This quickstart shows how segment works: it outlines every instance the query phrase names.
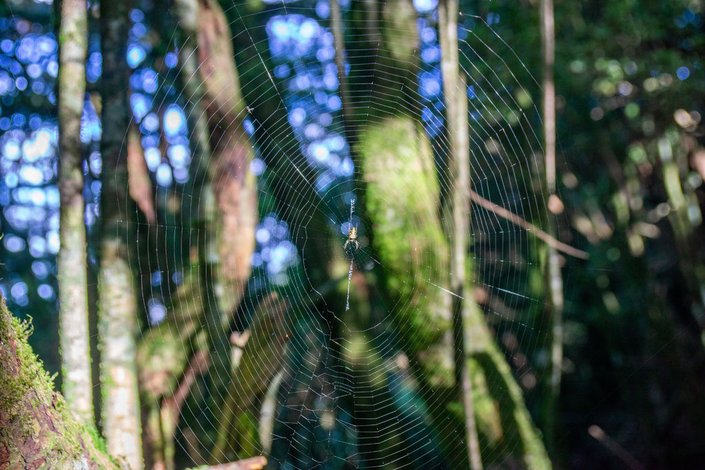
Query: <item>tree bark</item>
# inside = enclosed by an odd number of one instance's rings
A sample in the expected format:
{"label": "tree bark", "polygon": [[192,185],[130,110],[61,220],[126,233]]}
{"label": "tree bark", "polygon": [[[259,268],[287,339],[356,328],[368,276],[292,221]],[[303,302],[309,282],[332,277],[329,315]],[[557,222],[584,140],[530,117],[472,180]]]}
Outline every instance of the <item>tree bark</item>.
{"label": "tree bark", "polygon": [[469,150],[470,146],[467,117],[468,113],[465,77],[461,75],[458,57],[457,19],[458,13],[458,0],[440,0],[438,7],[439,36],[442,56],[441,61],[448,145],[447,158],[451,180],[451,195],[446,202],[451,206],[445,210],[446,215],[451,215],[452,224],[447,234],[450,241],[451,289],[456,295],[452,298],[454,320],[459,323],[462,334],[455,337],[461,339],[460,344],[456,344],[456,352],[463,352],[456,365],[461,385],[461,395],[465,418],[465,429],[468,459],[471,469],[479,470],[483,468],[475,417],[472,381],[470,376],[471,358],[469,351],[471,346],[468,342],[472,336],[464,333],[470,329],[469,320],[463,317],[463,313],[469,310],[462,307],[465,302],[474,302],[472,295],[472,279],[466,279],[467,255],[470,244],[470,197],[471,183]]}
{"label": "tree bark", "polygon": [[104,444],[92,426],[81,424],[74,416],[61,395],[53,392],[51,379],[27,342],[32,327],[14,318],[6,308],[4,299],[0,299],[0,385],[0,468],[31,470],[42,468],[68,468],[119,469],[118,465],[103,450]]}
{"label": "tree bark", "polygon": [[102,171],[100,269],[98,276],[99,314],[99,340],[101,355],[102,426],[110,454],[125,460],[132,470],[143,468],[140,414],[136,365],[136,338],[138,327],[135,281],[130,266],[130,242],[134,243],[134,207],[128,193],[128,181],[126,155],[127,135],[130,117],[127,95],[129,74],[126,62],[126,43],[128,35],[128,22],[129,2],[101,2],[100,28],[103,57],[103,71],[101,86],[103,128],[101,146],[103,160]]}
{"label": "tree bark", "polygon": [[214,367],[215,389],[222,394],[229,381],[229,325],[244,293],[251,271],[251,257],[255,247],[254,235],[258,216],[257,209],[256,180],[249,168],[255,151],[242,125],[247,111],[241,92],[239,76],[235,66],[231,35],[226,18],[219,4],[214,0],[180,0],[176,3],[184,34],[183,48],[181,52],[185,75],[184,88],[188,98],[196,153],[194,176],[194,187],[199,196],[199,225],[204,230],[199,243],[201,272],[204,284],[209,290],[204,294],[215,297],[217,304],[208,308],[206,323]]}
{"label": "tree bark", "polygon": [[80,127],[85,95],[85,66],[87,46],[87,6],[85,0],[63,0],[60,5],[59,60],[58,93],[59,142],[60,233],[61,247],[57,260],[60,306],[59,321],[62,364],[62,383],[64,395],[69,408],[82,423],[92,425],[94,421],[90,350],[87,280],[86,239],[84,216],[82,157],[83,148],[80,137]]}
{"label": "tree bark", "polygon": [[[555,223],[556,208],[561,207],[556,191],[556,128],[555,85],[553,75],[555,52],[555,42],[553,0],[540,0],[543,79],[543,120],[545,177],[549,211],[547,226],[549,235],[555,238],[557,234]],[[550,452],[555,452],[555,423],[562,371],[563,355],[563,309],[564,305],[563,284],[559,254],[555,247],[547,245],[547,275],[549,291],[549,301],[548,305],[551,331],[550,373],[544,418],[547,445]]]}
{"label": "tree bark", "polygon": [[215,230],[219,268],[215,276],[216,292],[221,308],[221,313],[229,319],[240,301],[251,272],[251,258],[255,245],[255,230],[257,218],[256,179],[249,169],[254,152],[243,125],[247,110],[240,88],[240,79],[235,66],[231,32],[222,9],[216,0],[200,0],[198,10],[197,48],[199,77],[192,78],[204,88],[201,101],[208,124],[210,141],[211,161],[205,162],[215,198]]}
{"label": "tree bark", "polygon": [[343,19],[341,8],[338,0],[330,0],[330,27],[332,31],[334,39],[335,59],[339,84],[339,93],[341,98],[344,127],[344,133],[350,145],[354,143],[351,117],[354,113],[347,84],[346,69],[345,65],[346,61],[345,53]]}
{"label": "tree bark", "polygon": [[[229,396],[228,387],[232,380],[231,373],[229,331],[230,322],[243,296],[251,271],[251,257],[255,247],[254,235],[258,216],[257,207],[256,180],[249,167],[255,152],[243,126],[247,110],[240,88],[240,79],[235,65],[231,34],[225,14],[216,0],[177,0],[176,5],[183,33],[181,53],[184,77],[184,91],[189,104],[189,113],[195,152],[193,189],[199,203],[198,225],[203,230],[199,240],[199,259],[201,277],[208,299],[212,295],[217,302],[207,304],[206,323],[210,352],[213,358],[211,372],[214,387],[210,394],[219,398]],[[223,458],[224,446],[220,438],[215,453],[218,459]],[[221,421],[221,427],[228,428],[231,415]]]}

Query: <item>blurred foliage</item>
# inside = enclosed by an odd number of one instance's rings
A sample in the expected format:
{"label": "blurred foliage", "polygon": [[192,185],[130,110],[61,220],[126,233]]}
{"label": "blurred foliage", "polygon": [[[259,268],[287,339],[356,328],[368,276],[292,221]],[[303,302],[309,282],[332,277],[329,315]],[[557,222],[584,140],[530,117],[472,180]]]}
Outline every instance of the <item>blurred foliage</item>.
{"label": "blurred foliage", "polygon": [[[702,457],[705,440],[705,357],[702,334],[705,323],[705,231],[703,227],[705,158],[702,120],[705,113],[705,6],[699,0],[596,1],[556,0],[559,180],[564,211],[557,216],[560,239],[591,253],[589,262],[565,259],[565,363],[558,424],[560,459],[569,468],[624,467],[610,441],[650,468],[688,467]],[[281,148],[295,161],[308,164],[333,222],[347,221],[348,183],[352,170],[348,144],[343,141],[326,1],[293,1],[290,10],[260,1],[222,1],[232,25],[236,55],[251,114],[244,127],[253,134],[260,151],[253,167],[260,175],[260,222],[249,295],[302,281],[297,249],[305,245],[296,226],[280,219],[291,215],[273,199]],[[55,255],[58,248],[54,97],[57,47],[48,3],[14,0],[0,5],[0,121],[2,233],[2,290],[15,314],[33,314],[36,331],[30,341],[51,372],[57,371]],[[537,1],[466,1],[461,1],[462,66],[468,74],[473,144],[473,175],[476,191],[538,224],[545,220],[540,173],[532,169],[540,155],[539,19]],[[168,0],[141,1],[133,9],[128,60],[133,69],[131,105],[154,186],[159,225],[140,229],[142,304],[150,325],[160,323],[173,304],[172,295],[188,276],[191,222],[188,171],[191,158],[178,67],[174,18],[168,14]],[[479,296],[485,295],[484,309],[540,427],[548,356],[541,252],[515,229],[478,208],[473,216]],[[329,451],[341,457],[336,463],[356,462],[352,417],[343,413],[340,426],[326,429],[311,412],[297,423],[296,432],[309,437],[288,450],[292,431],[284,418],[276,432],[273,455],[305,465]],[[442,132],[443,118],[432,2],[418,1],[421,63],[419,80],[423,120],[431,138]],[[100,175],[98,103],[87,96],[85,125],[87,222],[90,238],[96,217]],[[300,323],[302,347],[287,356],[287,393],[296,394],[294,385],[320,376],[321,389],[330,386],[323,358],[301,369],[303,344],[320,354],[320,326]],[[200,378],[189,398],[183,429],[211,419],[216,411],[201,409],[208,388]],[[378,392],[398,404],[411,401],[401,373],[388,373],[389,388]],[[89,90],[100,76],[100,53],[93,33],[89,53]],[[513,144],[506,168],[493,164],[498,142]],[[415,408],[400,414],[400,430],[420,412]],[[272,86],[259,87],[264,66],[273,73]],[[438,167],[442,169],[442,144],[433,139]],[[308,448],[315,436],[328,444],[325,448]],[[324,224],[309,226],[324,238]],[[252,432],[252,423],[242,421],[243,432]],[[407,462],[420,462],[423,456],[410,455]],[[327,273],[307,274],[321,280]]]}
{"label": "blurred foliage", "polygon": [[[636,459],[655,468],[693,464],[701,455],[705,436],[701,428],[703,381],[703,266],[704,260],[702,213],[705,206],[703,187],[703,92],[705,88],[703,3],[698,1],[592,2],[556,1],[557,58],[556,67],[561,194],[567,210],[558,216],[562,239],[590,251],[591,259],[586,263],[566,259],[566,358],[559,434],[566,465],[574,468],[621,467],[618,458],[606,444],[588,435],[589,426],[597,425]],[[492,23],[492,28],[514,51],[501,57],[509,63],[507,71],[524,75],[519,57],[531,72],[540,68],[538,16],[533,2],[474,2],[465,8]],[[536,350],[532,361],[539,366],[545,359],[544,347]],[[530,97],[539,103],[540,91],[534,86],[526,87]],[[529,395],[535,407],[541,400],[541,388]],[[476,27],[484,40],[492,41],[492,35]],[[524,90],[510,89],[519,102]],[[514,76],[505,76],[502,82],[511,83]],[[531,85],[531,81],[519,79],[519,83]]]}

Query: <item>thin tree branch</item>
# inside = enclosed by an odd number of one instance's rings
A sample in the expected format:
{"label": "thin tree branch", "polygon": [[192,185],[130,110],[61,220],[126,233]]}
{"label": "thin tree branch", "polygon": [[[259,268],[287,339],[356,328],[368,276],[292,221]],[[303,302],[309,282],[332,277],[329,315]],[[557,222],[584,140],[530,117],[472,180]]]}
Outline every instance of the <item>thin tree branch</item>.
{"label": "thin tree branch", "polygon": [[238,461],[204,467],[199,467],[198,470],[260,470],[264,469],[267,463],[267,459],[262,456],[258,456]]}
{"label": "thin tree branch", "polygon": [[588,253],[562,242],[516,214],[493,202],[483,197],[471,189],[469,192],[470,199],[477,205],[522,228],[544,242],[549,246],[569,256],[581,259],[589,259]]}
{"label": "thin tree branch", "polygon": [[591,425],[588,429],[588,433],[598,442],[604,446],[624,463],[630,470],[643,470],[644,466],[638,461],[622,446],[608,435],[605,432],[599,425]]}
{"label": "thin tree branch", "polygon": [[[162,410],[168,410],[168,415],[173,419],[169,424],[175,428],[177,424],[181,409],[189,393],[191,388],[197,377],[204,374],[207,370],[210,362],[207,350],[198,350],[191,359],[183,376],[177,388],[173,394],[162,401]],[[165,436],[168,438],[173,438],[173,436]]]}
{"label": "thin tree branch", "polygon": [[[549,213],[553,212],[552,208],[560,206],[556,190],[556,116],[554,72],[555,50],[554,11],[553,0],[541,0],[540,7],[543,72],[543,121],[545,156],[545,174]],[[563,293],[563,282],[559,258],[556,251],[558,247],[554,244],[549,244],[547,264],[548,285],[550,296],[549,310],[551,330],[551,352],[549,388],[545,409],[545,420],[544,424],[548,451],[555,455],[555,425],[556,405],[560,391],[563,356],[563,328],[562,321],[564,300]],[[553,217],[549,214],[547,235],[555,240],[556,230]]]}

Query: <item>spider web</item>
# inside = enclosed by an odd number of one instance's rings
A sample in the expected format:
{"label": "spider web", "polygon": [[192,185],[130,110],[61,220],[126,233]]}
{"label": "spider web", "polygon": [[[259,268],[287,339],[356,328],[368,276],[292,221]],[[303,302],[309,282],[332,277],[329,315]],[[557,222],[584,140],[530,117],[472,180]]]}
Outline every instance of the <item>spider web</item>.
{"label": "spider web", "polygon": [[[307,182],[321,198],[307,207],[289,207],[273,204],[259,208],[267,215],[260,226],[255,263],[267,268],[254,272],[249,295],[240,307],[240,314],[248,318],[268,292],[276,291],[294,307],[286,313],[297,318],[285,347],[286,358],[267,395],[275,396],[269,458],[273,465],[298,468],[391,467],[448,466],[453,469],[463,461],[451,462],[442,456],[442,448],[462,448],[463,437],[454,426],[429,426],[427,411],[437,405],[415,378],[404,350],[404,341],[390,319],[413,308],[409,298],[375,307],[377,311],[362,319],[355,305],[350,306],[350,291],[355,295],[354,270],[382,279],[386,266],[367,236],[373,225],[353,208],[362,182],[354,179],[350,143],[346,140],[341,99],[332,49],[333,41],[325,5],[294,2],[267,5],[266,25],[256,26],[238,4],[229,9],[230,26],[252,49],[246,62],[238,63],[241,79],[276,87],[279,106],[284,107],[295,139],[283,148],[281,135],[266,135],[281,122],[259,123],[252,113],[260,105],[257,96],[245,96],[259,154],[255,163],[284,158],[291,173],[313,168],[315,179]],[[540,223],[545,205],[537,181],[541,177],[535,153],[541,150],[537,133],[538,113],[533,103],[518,103],[536,85],[526,70],[513,70],[504,58],[513,53],[489,25],[498,19],[461,15],[461,63],[467,74],[474,188],[478,193],[530,221]],[[536,375],[526,357],[539,349],[544,338],[537,316],[543,309],[542,293],[529,285],[529,275],[538,259],[537,243],[522,229],[479,207],[472,212],[472,260],[487,319],[513,360],[519,380],[528,390],[536,385]],[[435,151],[441,193],[453,192],[452,177],[444,167],[450,147],[443,133],[443,110],[434,11],[419,13],[420,63],[409,64],[418,78],[421,101],[417,104]],[[350,226],[359,227],[360,250],[342,250],[349,260],[347,275],[340,278],[345,286],[345,303],[328,304],[330,297],[312,279],[303,260],[314,256],[321,243],[344,246]],[[185,421],[207,445],[208,426],[219,427],[219,411],[191,401],[193,419]],[[356,58],[358,66],[371,77],[381,52],[378,48]],[[371,92],[355,90],[358,101],[374,115],[377,102]],[[266,72],[242,78],[251,61],[260,62]],[[289,260],[279,264],[272,251],[283,245],[289,249]],[[259,186],[260,201],[278,193],[281,188]],[[428,284],[446,292],[444,279],[426,278]],[[270,245],[264,231],[277,234],[277,248]],[[363,130],[369,123],[364,119],[351,124]],[[256,168],[264,179],[272,167]],[[270,70],[263,54],[270,55],[274,68]],[[242,90],[258,89],[244,80]],[[275,185],[287,180],[287,175],[278,175]],[[517,442],[506,442],[508,449],[521,445]],[[199,415],[214,421],[205,426]],[[330,222],[330,226],[320,226],[321,219]],[[490,451],[486,464],[494,460]],[[307,192],[311,188],[290,188]]]}
{"label": "spider web", "polygon": [[[267,393],[250,408],[260,418],[268,407],[268,419],[260,419],[259,436],[240,434],[240,442],[227,443],[234,456],[243,449],[263,447],[274,467],[296,468],[393,467],[458,467],[465,458],[449,461],[444,449],[463,449],[463,435],[455,425],[429,424],[429,410],[439,406],[429,387],[417,381],[404,339],[392,319],[415,308],[408,297],[389,303],[376,301],[370,312],[360,312],[360,305],[349,301],[361,284],[354,279],[355,272],[383,280],[386,262],[370,242],[374,224],[354,208],[363,182],[355,179],[351,145],[347,139],[327,3],[288,2],[268,4],[264,13],[248,13],[239,3],[226,10],[236,46],[245,47],[246,59],[237,63],[249,115],[244,123],[257,151],[251,170],[259,176],[258,195],[262,218],[258,226],[252,278],[237,313],[235,330],[246,331],[260,304],[274,291],[287,302],[290,331],[280,340],[283,358],[260,358],[263,372],[279,371],[270,380]],[[537,87],[530,72],[507,64],[513,50],[491,28],[497,17],[482,18],[460,14],[461,65],[468,78],[469,115],[473,189],[482,196],[538,225],[544,216],[537,152],[542,152],[536,130],[539,121],[537,108],[525,98]],[[475,285],[488,321],[513,364],[516,377],[526,390],[536,387],[537,375],[528,359],[546,341],[539,319],[544,303],[541,290],[529,284],[541,249],[528,233],[483,208],[473,207],[471,259],[475,270]],[[419,63],[407,64],[418,78],[421,118],[433,146],[441,193],[450,194],[454,189],[446,164],[450,146],[445,136],[435,10],[418,4]],[[212,430],[221,426],[222,410],[213,409],[214,400],[187,400],[177,442],[188,453],[185,429],[194,433],[203,453],[213,446]],[[341,302],[330,303],[331,295],[308,271],[307,258],[314,258],[322,245],[338,255],[340,277],[327,280],[343,287]],[[274,202],[288,178],[281,168],[295,176],[313,175],[289,191],[318,195],[318,199],[294,206]],[[264,105],[256,93],[265,86],[276,91],[275,100],[289,122],[259,122],[257,108]],[[363,75],[372,81],[383,45],[354,58]],[[424,283],[451,294],[443,278],[434,278],[437,261],[427,260],[419,273],[408,273],[408,277],[425,276]],[[176,245],[193,247],[206,231],[175,227]],[[378,96],[367,90],[355,90],[358,107],[377,112]],[[181,269],[181,262],[159,259],[159,272],[171,273]],[[358,227],[358,249],[344,249],[350,227]],[[499,448],[496,455],[484,450],[485,465],[502,462]],[[205,202],[192,197],[188,211],[198,213]],[[371,123],[363,117],[350,124],[362,131]],[[287,164],[276,167],[264,163],[282,158]],[[505,442],[510,451],[521,442]],[[382,86],[375,93],[395,92]]]}
{"label": "spider web", "polygon": [[[248,113],[244,126],[257,151],[249,170],[258,177],[258,221],[252,275],[233,322],[235,343],[251,328],[257,313],[273,292],[286,303],[287,334],[275,337],[281,357],[260,357],[258,372],[268,375],[265,390],[248,409],[258,422],[256,435],[241,432],[240,441],[227,444],[233,455],[242,456],[243,449],[264,450],[273,468],[457,468],[464,463],[463,430],[451,424],[430,423],[429,411],[440,404],[430,385],[418,381],[414,361],[404,352],[415,347],[400,334],[392,319],[414,310],[411,298],[372,302],[367,309],[353,299],[366,286],[357,279],[383,280],[388,261],[374,249],[374,223],[354,207],[365,181],[356,180],[351,147],[346,134],[327,2],[290,1],[267,4],[264,11],[252,12],[239,2],[226,10],[238,56],[237,65]],[[468,11],[459,17],[461,65],[468,79],[469,114],[473,190],[483,197],[540,226],[545,218],[540,168],[539,112],[531,99],[538,89],[535,79],[494,29],[500,19],[494,14],[479,18]],[[143,308],[151,325],[143,334],[169,322],[175,296],[187,277],[200,277],[199,268],[187,264],[191,253],[210,233],[170,209],[177,202],[186,214],[199,214],[210,202],[201,200],[191,185],[206,181],[205,168],[194,168],[193,117],[183,110],[193,97],[166,91],[181,88],[183,66],[174,48],[161,57],[170,70],[160,76],[140,60],[132,67],[140,85],[132,89],[132,109],[141,130],[146,162],[157,185],[156,208],[171,215],[154,224],[138,224],[138,239],[151,245],[135,267],[143,286]],[[535,279],[543,247],[530,234],[489,210],[473,205],[471,234],[475,292],[470,293],[480,305],[521,386],[530,395],[536,389],[546,337],[541,317],[544,311],[543,291]],[[399,29],[399,34],[419,34],[418,58],[408,65],[418,79],[419,101],[402,112],[419,112],[426,132],[415,144],[428,137],[433,148],[440,192],[448,195],[455,189],[446,163],[450,145],[445,136],[435,5],[417,4],[418,20],[413,31]],[[213,390],[207,375],[198,377],[184,406],[175,439],[181,456],[207,455],[224,415],[213,403],[227,401],[227,396],[207,397]],[[424,260],[421,272],[407,272],[409,280],[421,275],[425,284],[450,293],[444,276],[434,277],[439,260]],[[307,262],[323,247],[336,254],[325,286]],[[362,75],[372,79],[382,53],[381,45],[353,58]],[[289,176],[303,185],[287,188],[294,194],[317,194],[315,201],[299,198],[296,206],[276,201]],[[146,18],[135,9],[128,58],[145,39]],[[483,463],[501,465],[502,451],[522,446],[515,436],[509,436],[502,449],[483,449]],[[356,101],[375,114],[381,104],[371,91],[355,89]],[[185,301],[184,311],[206,310],[215,299],[197,296]],[[274,101],[282,114],[259,120],[257,111]],[[350,226],[357,227],[360,248],[344,250]],[[188,356],[202,346],[194,335],[180,354]],[[259,325],[277,332],[279,317],[270,315]],[[350,124],[362,131],[372,124],[363,115]],[[171,136],[162,155],[158,151],[161,132]],[[178,45],[176,27],[166,42]],[[340,2],[346,19],[351,7],[349,2]],[[213,285],[199,285],[200,292],[213,292]],[[377,84],[377,93],[396,92]],[[286,163],[277,167],[265,163],[279,159]],[[441,224],[448,223],[447,216],[439,213]],[[383,298],[379,291],[364,294]],[[230,368],[227,362],[210,367]],[[276,92],[264,98],[266,89]]]}

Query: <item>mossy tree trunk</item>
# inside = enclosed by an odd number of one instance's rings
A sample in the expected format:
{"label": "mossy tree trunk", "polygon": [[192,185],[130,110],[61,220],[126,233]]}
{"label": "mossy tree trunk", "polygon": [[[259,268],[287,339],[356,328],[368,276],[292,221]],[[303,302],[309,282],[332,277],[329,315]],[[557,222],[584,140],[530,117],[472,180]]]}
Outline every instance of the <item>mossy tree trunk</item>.
{"label": "mossy tree trunk", "polygon": [[[381,12],[381,22],[370,21],[379,31],[375,36],[383,38],[375,47],[378,58],[374,61],[364,61],[368,48],[350,50],[353,80],[365,77],[374,82],[370,97],[355,103],[355,123],[363,123],[357,126],[355,152],[358,173],[364,188],[364,211],[373,225],[373,246],[381,258],[387,290],[395,300],[402,299],[404,303],[393,320],[406,338],[408,353],[417,360],[429,385],[450,388],[454,384],[451,303],[447,288],[448,245],[438,217],[439,189],[430,142],[417,118],[420,103],[416,88],[418,34],[416,28],[416,13],[410,1],[394,0],[375,4],[365,12],[368,17]],[[428,281],[443,287],[439,288]]]}
{"label": "mossy tree trunk", "polygon": [[105,453],[104,446],[92,425],[85,425],[77,421],[61,395],[53,391],[51,379],[27,342],[31,327],[14,318],[7,309],[4,299],[0,299],[0,462],[2,469],[57,469],[62,468],[119,469],[118,465]]}
{"label": "mossy tree trunk", "polygon": [[103,160],[102,171],[100,265],[98,277],[99,312],[99,341],[101,357],[100,371],[102,392],[102,427],[110,454],[125,460],[132,470],[143,468],[140,413],[136,366],[136,340],[138,325],[135,281],[130,265],[130,243],[134,243],[135,227],[133,221],[135,210],[128,193],[128,182],[126,154],[128,129],[130,114],[127,97],[129,74],[126,62],[126,43],[128,35],[128,2],[101,2],[100,25],[103,60],[103,74],[101,82],[102,112],[102,129],[101,150]]}
{"label": "mossy tree trunk", "polygon": [[[351,43],[349,48],[352,88],[360,89],[362,80],[373,83],[370,96],[357,94],[354,106],[356,129],[355,159],[360,182],[364,187],[364,211],[373,226],[372,242],[384,269],[384,284],[392,300],[403,300],[405,307],[397,309],[393,320],[405,338],[407,352],[420,366],[424,380],[435,387],[448,388],[453,386],[453,350],[449,293],[427,281],[447,288],[448,245],[438,218],[439,190],[430,142],[418,119],[420,102],[416,85],[418,36],[416,26],[416,13],[410,1],[394,0],[385,2],[365,2],[360,28],[370,44]],[[369,60],[370,48],[374,46],[375,60]]]}
{"label": "mossy tree trunk", "polygon": [[[352,66],[351,79],[353,89],[364,89],[362,82],[373,83],[371,94],[355,94],[354,112],[355,134],[354,150],[357,181],[363,188],[362,210],[371,224],[372,247],[381,263],[383,292],[387,305],[396,305],[390,316],[401,346],[411,360],[411,367],[420,381],[433,426],[448,462],[463,454],[461,441],[442,438],[462,429],[459,421],[451,418],[447,405],[458,398],[455,385],[453,324],[449,286],[449,246],[440,221],[440,190],[430,141],[418,119],[420,115],[420,102],[416,85],[418,35],[416,27],[416,12],[410,1],[365,2],[360,29],[366,31],[366,38],[380,38],[377,42],[362,45],[359,41],[351,42],[348,52]],[[376,55],[375,60],[369,60],[370,47]]]}
{"label": "mossy tree trunk", "polygon": [[512,372],[487,325],[483,311],[474,303],[464,303],[463,315],[465,343],[471,345],[466,351],[470,358],[468,362],[472,380],[475,414],[483,458],[492,458],[493,463],[511,467],[519,466],[523,468],[541,470],[551,468],[551,464],[540,436],[524,403],[521,389],[514,378]]}
{"label": "mossy tree trunk", "polygon": [[87,6],[85,0],[62,0],[60,6],[58,101],[59,131],[59,184],[61,201],[60,212],[60,233],[61,247],[57,261],[60,304],[59,322],[62,365],[62,385],[65,398],[70,409],[82,423],[92,425],[94,421],[90,355],[86,249],[86,234],[84,222],[84,213],[82,159],[82,146],[80,136],[80,126],[85,94],[85,65],[87,46]]}
{"label": "mossy tree trunk", "polygon": [[[417,48],[416,12],[407,0],[394,0],[366,6],[364,29],[374,28],[367,36],[383,38],[372,45],[377,53],[376,61],[365,59],[370,47],[360,46],[351,54],[353,80],[373,82],[371,96],[357,96],[355,122],[359,124],[355,149],[361,178],[365,186],[365,212],[373,227],[373,246],[383,265],[385,289],[391,304],[397,303],[393,318],[404,339],[404,347],[413,359],[420,379],[431,387],[437,430],[448,429],[447,412],[447,405],[457,397],[450,275],[450,247],[441,222],[441,193],[430,142],[420,122],[420,100],[416,92]],[[512,373],[486,324],[483,312],[474,302],[462,302],[463,331],[466,358],[463,362],[470,372],[474,408],[482,454],[496,459],[499,454],[507,465],[520,465],[535,469],[551,467],[541,440],[532,422]],[[459,277],[456,268],[454,279],[464,280],[463,291],[471,293],[472,269]],[[457,459],[458,445],[444,440],[448,461]]]}

